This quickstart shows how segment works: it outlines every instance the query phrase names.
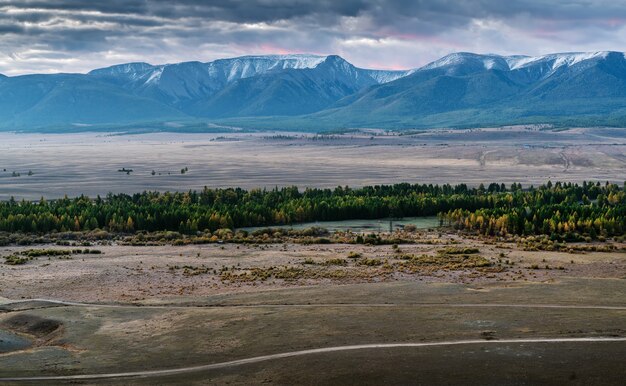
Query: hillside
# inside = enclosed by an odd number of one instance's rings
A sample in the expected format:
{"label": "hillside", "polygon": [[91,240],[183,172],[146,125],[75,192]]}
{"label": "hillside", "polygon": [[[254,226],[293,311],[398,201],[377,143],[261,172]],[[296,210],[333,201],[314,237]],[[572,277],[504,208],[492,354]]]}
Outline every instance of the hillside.
{"label": "hillside", "polygon": [[617,126],[626,124],[626,57],[622,52],[554,53],[540,57],[485,55],[466,53],[453,53],[418,69],[403,71],[360,69],[338,56],[292,55],[249,56],[208,62],[190,62],[162,65],[130,63],[94,70],[86,74],[31,75],[12,77],[0,76],[0,129],[7,130],[90,130],[103,127],[114,129],[119,126],[149,128],[155,125],[173,125],[184,131],[190,125],[196,130],[213,123],[259,129],[323,130],[354,127],[408,128],[485,126],[494,125],[542,123],[565,125]]}

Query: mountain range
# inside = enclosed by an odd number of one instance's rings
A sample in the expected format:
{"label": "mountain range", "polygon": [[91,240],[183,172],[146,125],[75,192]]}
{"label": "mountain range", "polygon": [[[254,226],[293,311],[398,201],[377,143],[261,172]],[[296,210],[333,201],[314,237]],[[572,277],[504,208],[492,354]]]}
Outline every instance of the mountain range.
{"label": "mountain range", "polygon": [[169,126],[174,127],[206,127],[211,124],[256,128],[320,130],[354,127],[410,128],[445,127],[463,127],[533,123],[568,125],[616,126],[626,124],[626,56],[620,52],[594,52],[590,53],[561,53],[535,57],[487,55],[468,53],[454,53],[417,69],[398,71],[364,69],[356,67],[339,56],[291,55],[248,56],[207,62],[189,62],[161,65],[131,63],[93,70],[86,74],[39,74],[10,77],[0,75],[0,130],[91,130],[100,128]]}

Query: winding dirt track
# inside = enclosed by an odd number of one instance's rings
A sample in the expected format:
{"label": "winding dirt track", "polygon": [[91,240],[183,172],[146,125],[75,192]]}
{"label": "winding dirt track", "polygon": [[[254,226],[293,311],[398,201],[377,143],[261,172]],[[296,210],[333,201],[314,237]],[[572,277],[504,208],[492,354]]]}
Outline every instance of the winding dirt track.
{"label": "winding dirt track", "polygon": [[232,367],[278,359],[335,352],[371,349],[412,348],[442,346],[512,344],[537,343],[565,343],[604,342],[626,342],[626,337],[611,338],[607,337],[587,337],[585,338],[545,338],[523,339],[481,340],[466,340],[418,343],[386,343],[340,346],[322,348],[287,352],[261,356],[205,365],[185,367],[174,369],[143,371],[99,374],[90,374],[59,376],[22,377],[8,378],[0,378],[0,382],[19,381],[30,382],[53,381],[90,380],[122,378],[141,378],[176,375]]}

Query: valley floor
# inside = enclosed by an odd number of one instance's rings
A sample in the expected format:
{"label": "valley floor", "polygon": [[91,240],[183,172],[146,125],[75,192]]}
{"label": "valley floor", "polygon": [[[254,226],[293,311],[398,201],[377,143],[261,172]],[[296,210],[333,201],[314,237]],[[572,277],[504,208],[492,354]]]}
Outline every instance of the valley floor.
{"label": "valley floor", "polygon": [[[626,355],[626,249],[623,243],[609,241],[596,246],[613,245],[610,252],[580,252],[530,251],[513,242],[487,240],[450,231],[423,231],[414,244],[369,246],[348,244],[305,245],[294,243],[258,245],[217,244],[178,246],[150,246],[98,245],[101,255],[41,256],[19,266],[0,265],[0,384],[249,384],[254,383],[283,384],[461,384],[620,384],[626,375],[622,362]],[[2,257],[33,247],[0,247]]]}
{"label": "valley floor", "polygon": [[175,191],[200,190],[204,187],[237,187],[248,188],[286,186],[312,187],[361,186],[402,182],[419,183],[462,183],[475,184],[495,182],[509,184],[515,182],[536,186],[551,180],[578,182],[585,180],[623,182],[626,178],[626,129],[614,128],[573,129],[560,131],[541,131],[530,128],[513,127],[497,129],[437,130],[410,133],[404,135],[392,134],[381,131],[369,131],[327,136],[282,132],[211,134],[153,133],[137,135],[125,135],[101,133],[63,134],[22,134],[0,133],[0,199],[21,198],[37,200],[43,195],[47,198],[84,195],[93,197],[110,193],[133,193],[145,190]]}
{"label": "valley floor", "polygon": [[[0,384],[164,384],[261,384],[451,384],[518,385],[532,384],[621,385],[626,376],[626,245],[622,236],[602,242],[556,243],[545,238],[484,238],[445,228],[434,228],[387,235],[400,245],[353,244],[339,232],[324,238],[262,234],[234,243],[193,244],[192,239],[145,238],[141,235],[112,235],[92,244],[0,246]],[[196,189],[235,186],[250,188],[293,185],[322,187],[357,186],[392,183],[521,183],[526,187],[551,181],[612,181],[623,184],[626,179],[626,129],[596,128],[553,131],[514,127],[501,129],[441,130],[396,134],[373,130],[327,136],[293,133],[169,134],[116,135],[110,134],[0,134],[0,198],[32,199],[125,192]],[[19,235],[13,242],[46,239]],[[69,244],[67,238],[48,239]]]}

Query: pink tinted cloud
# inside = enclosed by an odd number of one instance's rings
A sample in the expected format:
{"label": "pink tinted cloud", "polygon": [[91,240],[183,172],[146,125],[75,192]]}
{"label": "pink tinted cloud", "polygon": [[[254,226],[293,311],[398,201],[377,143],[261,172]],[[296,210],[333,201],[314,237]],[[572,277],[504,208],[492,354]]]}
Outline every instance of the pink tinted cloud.
{"label": "pink tinted cloud", "polygon": [[261,55],[281,55],[300,54],[307,53],[305,54],[325,55],[316,50],[310,50],[294,49],[282,46],[277,44],[267,43],[262,43],[260,44],[254,44],[246,45],[238,44],[238,50],[244,55],[250,55],[250,53]]}
{"label": "pink tinted cloud", "polygon": [[622,18],[611,18],[607,20],[605,20],[605,24],[609,26],[610,27],[615,28],[620,27],[626,24],[626,19]]}
{"label": "pink tinted cloud", "polygon": [[256,49],[260,51],[259,53],[266,54],[278,54],[282,55],[291,54],[297,53],[296,52],[290,49],[284,48],[284,47],[269,43],[262,43],[264,44],[255,45]]}

